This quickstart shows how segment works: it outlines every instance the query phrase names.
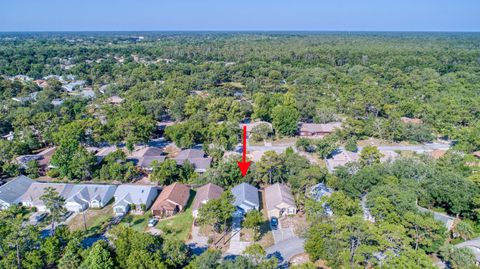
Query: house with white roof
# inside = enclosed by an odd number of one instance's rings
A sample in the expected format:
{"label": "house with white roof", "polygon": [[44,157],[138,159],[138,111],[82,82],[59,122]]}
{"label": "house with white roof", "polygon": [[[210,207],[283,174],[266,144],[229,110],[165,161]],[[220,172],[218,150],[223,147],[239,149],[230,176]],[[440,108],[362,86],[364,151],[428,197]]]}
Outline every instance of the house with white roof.
{"label": "house with white roof", "polygon": [[11,206],[20,202],[22,196],[35,181],[25,176],[21,175],[14,178],[9,181],[0,187],[0,210],[5,209]]}
{"label": "house with white roof", "polygon": [[79,184],[53,183],[44,183],[36,182],[31,185],[21,198],[21,203],[26,206],[31,207],[35,207],[39,211],[48,211],[41,198],[47,188],[53,188],[59,195],[65,199],[65,207],[68,211],[79,212],[89,208],[102,208],[111,200],[115,192],[116,186],[112,185],[88,184]]}
{"label": "house with white roof", "polygon": [[157,187],[153,186],[145,185],[135,185],[125,184],[117,187],[117,188],[114,194],[114,199],[113,210],[116,215],[122,215],[127,214],[130,210],[134,213],[142,213],[150,208],[153,202],[157,196],[159,191]]}
{"label": "house with white roof", "polygon": [[80,184],[78,185],[74,185],[66,200],[66,204],[65,206],[68,211],[80,212],[89,208],[103,208],[113,197],[117,186],[113,185],[87,184]]}

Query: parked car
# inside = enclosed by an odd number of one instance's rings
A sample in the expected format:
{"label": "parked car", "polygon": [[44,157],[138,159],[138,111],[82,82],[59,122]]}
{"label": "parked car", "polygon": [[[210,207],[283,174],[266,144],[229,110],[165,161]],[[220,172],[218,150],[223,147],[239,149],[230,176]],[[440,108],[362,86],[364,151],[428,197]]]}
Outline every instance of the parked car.
{"label": "parked car", "polygon": [[158,222],[158,220],[154,218],[151,218],[148,223],[148,227],[154,227]]}
{"label": "parked car", "polygon": [[35,215],[35,220],[38,222],[42,221],[48,214],[45,212],[40,214],[36,216]]}
{"label": "parked car", "polygon": [[276,217],[272,217],[270,221],[271,228],[274,230],[277,230],[278,228],[278,219]]}

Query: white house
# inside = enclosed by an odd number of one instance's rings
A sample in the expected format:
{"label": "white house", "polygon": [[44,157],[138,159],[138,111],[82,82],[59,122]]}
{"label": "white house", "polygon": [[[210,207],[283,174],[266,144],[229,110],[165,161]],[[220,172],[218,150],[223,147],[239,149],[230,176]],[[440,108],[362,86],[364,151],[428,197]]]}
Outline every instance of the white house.
{"label": "white house", "polygon": [[0,187],[0,210],[5,209],[11,206],[20,202],[22,196],[35,181],[25,176],[21,175],[12,179]]}
{"label": "white house", "polygon": [[127,213],[131,210],[135,213],[143,213],[143,211],[149,209],[158,194],[158,188],[154,186],[142,185],[130,185],[127,184],[118,186],[114,194],[115,201],[113,205],[113,210],[116,215],[123,215]]}
{"label": "white house", "polygon": [[114,185],[85,184],[84,184],[74,185],[67,198],[65,207],[69,211],[80,212],[89,208],[102,208],[113,198],[115,191],[117,187]]}
{"label": "white house", "polygon": [[79,212],[89,208],[103,208],[112,198],[116,188],[116,186],[112,185],[86,184],[77,184],[79,185],[60,183],[41,183],[35,182],[30,186],[21,199],[23,205],[31,207],[36,207],[38,211],[47,211],[41,197],[45,192],[46,188],[53,188],[61,196],[65,199],[65,207],[68,211]]}

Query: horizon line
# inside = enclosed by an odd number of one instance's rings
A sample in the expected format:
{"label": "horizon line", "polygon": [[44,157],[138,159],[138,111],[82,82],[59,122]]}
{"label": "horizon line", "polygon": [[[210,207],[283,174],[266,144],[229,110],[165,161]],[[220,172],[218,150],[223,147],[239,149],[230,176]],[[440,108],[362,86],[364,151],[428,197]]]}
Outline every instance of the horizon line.
{"label": "horizon line", "polygon": [[235,30],[214,30],[216,29],[208,30],[198,30],[193,29],[191,30],[0,30],[0,33],[61,33],[70,32],[74,33],[89,32],[152,32],[221,32],[277,32],[340,32],[356,32],[360,33],[371,32],[382,32],[415,33],[480,33],[480,30],[278,30],[258,30],[253,29]]}

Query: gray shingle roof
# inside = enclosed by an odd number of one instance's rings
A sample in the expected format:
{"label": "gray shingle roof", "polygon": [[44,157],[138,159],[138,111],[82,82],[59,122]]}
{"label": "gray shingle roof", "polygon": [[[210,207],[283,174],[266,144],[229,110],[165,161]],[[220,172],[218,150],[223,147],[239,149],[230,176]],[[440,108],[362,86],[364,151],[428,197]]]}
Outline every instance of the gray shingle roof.
{"label": "gray shingle roof", "polygon": [[251,185],[247,183],[242,183],[231,189],[233,195],[234,195],[235,199],[234,206],[238,206],[242,204],[246,204],[254,206],[259,209],[259,204],[258,189]]}
{"label": "gray shingle roof", "polygon": [[9,204],[13,204],[18,202],[22,196],[35,181],[25,176],[21,175],[9,181],[5,184],[0,187],[0,200],[4,202]]}
{"label": "gray shingle roof", "polygon": [[157,188],[153,186],[139,185],[119,185],[116,190],[114,195],[115,199],[115,205],[120,205],[126,202],[129,204],[135,204],[137,205],[146,204],[146,203],[151,192],[157,192]]}

